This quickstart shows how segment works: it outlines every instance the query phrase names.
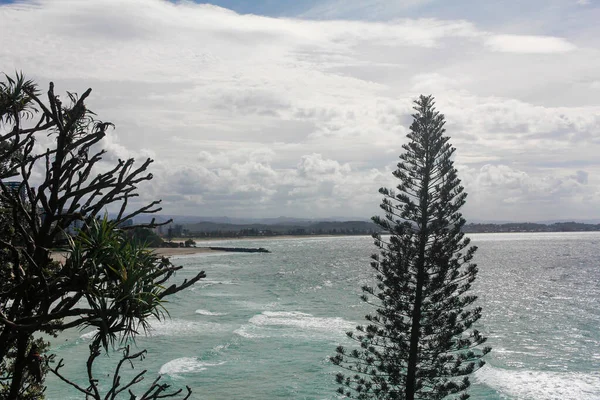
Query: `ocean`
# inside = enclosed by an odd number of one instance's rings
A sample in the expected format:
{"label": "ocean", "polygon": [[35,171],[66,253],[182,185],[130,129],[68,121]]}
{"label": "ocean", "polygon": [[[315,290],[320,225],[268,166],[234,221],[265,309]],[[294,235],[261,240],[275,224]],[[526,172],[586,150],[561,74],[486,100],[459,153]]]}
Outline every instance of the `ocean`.
{"label": "ocean", "polygon": [[[166,307],[171,315],[166,320],[154,322],[148,335],[137,337],[134,349],[148,349],[147,358],[135,364],[136,369],[124,368],[128,374],[148,370],[146,380],[134,392],[139,393],[160,373],[163,381],[177,387],[191,386],[194,399],[336,399],[335,366],[328,361],[338,344],[351,345],[344,333],[365,322],[364,315],[373,309],[359,299],[361,285],[374,281],[369,256],[376,250],[370,237],[308,237],[300,238],[212,241],[211,246],[267,247],[271,254],[241,253],[203,254],[173,258],[173,262],[184,267],[174,279],[181,280],[205,269],[208,277],[185,291],[170,297]],[[542,400],[565,399],[590,400],[600,398],[600,233],[512,233],[468,235],[479,249],[475,257],[480,272],[471,292],[479,296],[476,304],[484,308],[479,328],[488,338],[492,351],[486,358],[487,365],[471,376],[472,386],[468,391],[473,399],[497,400],[502,399]],[[85,369],[90,333],[74,330],[54,339],[52,347],[58,358],[65,357],[66,365],[61,371],[69,378],[85,386]],[[47,396],[50,400],[81,399],[81,394],[55,378],[49,378]],[[99,358],[95,371],[101,383],[118,361],[120,351]]]}

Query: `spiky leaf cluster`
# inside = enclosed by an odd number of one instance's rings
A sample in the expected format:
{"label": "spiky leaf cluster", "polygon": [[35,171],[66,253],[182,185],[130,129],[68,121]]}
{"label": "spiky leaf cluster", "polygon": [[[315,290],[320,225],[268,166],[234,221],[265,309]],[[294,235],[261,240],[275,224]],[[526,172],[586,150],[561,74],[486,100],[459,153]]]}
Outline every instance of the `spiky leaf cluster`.
{"label": "spiky leaf cluster", "polygon": [[[35,83],[25,79],[21,73],[13,78],[6,76],[0,82],[0,399],[43,398],[43,382],[48,360],[44,346],[33,346],[39,333],[54,334],[69,328],[91,326],[98,327],[97,343],[107,348],[118,335],[125,338],[131,337],[144,327],[151,315],[161,316],[161,299],[188,287],[205,276],[203,270],[187,281],[165,288],[161,286],[180,268],[150,254],[143,246],[131,244],[117,227],[127,220],[144,213],[155,213],[161,210],[158,200],[140,207],[132,207],[130,202],[139,196],[137,186],[153,178],[146,170],[153,160],[149,159],[138,165],[133,159],[120,160],[111,168],[101,164],[105,151],[97,148],[113,124],[99,121],[84,104],[92,89],[80,94],[68,93],[65,102],[55,92],[51,82],[44,98]],[[58,262],[51,257],[51,252],[70,241],[66,261]],[[99,221],[109,206],[118,210],[112,222]],[[85,227],[77,238],[71,239],[74,225]],[[90,377],[90,386],[96,385],[94,377]],[[148,226],[156,226],[153,220]]]}
{"label": "spiky leaf cluster", "polygon": [[376,271],[376,285],[363,287],[363,300],[376,307],[375,312],[366,316],[368,324],[347,335],[360,345],[350,350],[340,346],[331,361],[347,370],[337,375],[340,394],[357,399],[442,399],[456,393],[461,400],[469,397],[464,391],[470,386],[468,375],[484,364],[482,358],[490,348],[476,349],[487,340],[472,326],[481,316],[481,308],[472,306],[477,297],[467,294],[477,274],[477,266],[472,261],[476,249],[460,230],[466,222],[459,211],[465,202],[466,195],[453,165],[452,156],[455,151],[444,134],[445,118],[435,109],[433,96],[421,96],[415,102],[413,120],[403,154],[393,174],[399,181],[395,190],[382,188],[384,216],[372,218],[389,236],[374,235],[379,254],[372,255],[371,267]]}

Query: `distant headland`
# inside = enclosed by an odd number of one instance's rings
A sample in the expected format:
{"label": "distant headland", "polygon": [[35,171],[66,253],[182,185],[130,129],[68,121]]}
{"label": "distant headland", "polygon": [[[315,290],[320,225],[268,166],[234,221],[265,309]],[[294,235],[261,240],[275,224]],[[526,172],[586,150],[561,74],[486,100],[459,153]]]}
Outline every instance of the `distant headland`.
{"label": "distant headland", "polygon": [[[172,223],[155,228],[155,234],[167,242],[177,237],[183,242],[185,238],[204,239],[297,236],[319,236],[334,235],[338,236],[365,235],[371,235],[375,233],[383,233],[380,228],[369,220],[318,220],[283,218],[284,217],[260,220],[243,220],[237,221],[224,217],[220,219],[214,218],[209,221],[199,221],[197,217],[179,217],[169,216],[174,219]],[[569,222],[538,223],[526,222],[488,223],[470,223],[463,226],[464,233],[499,233],[522,232],[581,232],[600,231],[600,224],[578,222],[573,221]]]}

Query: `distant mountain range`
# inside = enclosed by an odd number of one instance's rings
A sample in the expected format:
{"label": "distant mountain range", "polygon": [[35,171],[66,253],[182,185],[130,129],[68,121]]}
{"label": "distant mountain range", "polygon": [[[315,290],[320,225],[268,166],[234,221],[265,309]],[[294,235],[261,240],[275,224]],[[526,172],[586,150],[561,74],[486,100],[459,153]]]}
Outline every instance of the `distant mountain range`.
{"label": "distant mountain range", "polygon": [[[298,235],[368,235],[378,232],[382,232],[381,228],[369,220],[342,220],[344,219],[319,220],[285,217],[256,219],[252,218],[210,217],[195,217],[162,215],[157,218],[157,222],[163,222],[173,217],[173,222],[167,226],[159,228],[158,233],[164,235],[198,237],[242,237],[265,236]],[[582,231],[600,231],[600,224],[594,224],[571,221],[550,222],[551,223],[517,223],[513,222],[501,223],[469,223],[463,227],[463,231],[469,233],[526,232],[559,232]],[[149,222],[150,218],[145,219],[139,218],[134,222],[139,223]]]}
{"label": "distant mountain range", "polygon": [[[308,225],[320,222],[331,222],[358,221],[371,222],[371,217],[359,217],[335,216],[324,218],[300,218],[283,216],[266,218],[232,217],[224,216],[204,216],[172,215],[161,214],[155,216],[157,221],[163,222],[173,218],[173,223],[186,225],[203,222],[207,222],[231,224],[250,224],[277,225],[281,224]],[[559,219],[536,221],[521,221],[499,220],[488,220],[468,219],[468,224],[492,224],[496,225],[509,224],[519,224],[530,223],[548,225],[559,223],[573,222],[587,224],[600,224],[600,219],[573,219],[563,218]],[[148,223],[153,218],[152,214],[135,217],[135,223]]]}
{"label": "distant mountain range", "polygon": [[544,220],[536,221],[522,221],[500,220],[485,220],[471,219],[467,219],[468,223],[479,224],[493,224],[497,225],[506,224],[519,224],[528,223],[541,224],[548,225],[558,223],[563,223],[570,222],[588,224],[600,224],[600,219],[592,219],[570,218],[563,218],[561,219]]}
{"label": "distant mountain range", "polygon": [[488,223],[468,224],[463,227],[463,231],[469,233],[489,233],[512,232],[575,232],[600,231],[600,224],[592,224],[570,221],[568,222],[557,222],[548,224],[536,223],[514,223],[494,224]]}
{"label": "distant mountain range", "polygon": [[197,237],[236,237],[259,236],[302,235],[368,235],[380,231],[380,228],[372,222],[364,221],[319,221],[315,222],[309,221],[287,222],[283,222],[271,224],[261,224],[257,223],[249,224],[234,224],[205,221],[191,224],[179,225],[182,234]]}
{"label": "distant mountain range", "polygon": [[[218,216],[193,216],[171,215],[160,214],[155,216],[157,221],[162,222],[172,219],[174,224],[182,224],[186,225],[203,222],[208,222],[230,224],[252,224],[275,225],[286,224],[307,225],[318,222],[329,221],[362,221],[369,222],[370,218],[337,217],[319,218],[300,218],[280,216],[281,217],[261,218],[253,218]],[[147,223],[151,221],[153,215],[144,215],[135,218],[135,223]]]}

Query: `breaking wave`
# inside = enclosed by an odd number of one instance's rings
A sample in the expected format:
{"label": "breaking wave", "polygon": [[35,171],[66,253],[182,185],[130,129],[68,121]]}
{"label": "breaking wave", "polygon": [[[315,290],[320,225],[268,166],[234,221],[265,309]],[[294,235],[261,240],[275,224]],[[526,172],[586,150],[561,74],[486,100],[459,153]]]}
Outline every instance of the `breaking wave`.
{"label": "breaking wave", "polygon": [[509,370],[492,367],[487,365],[475,373],[475,380],[518,400],[554,400],[563,399],[600,400],[600,373],[559,372],[526,370]]}
{"label": "breaking wave", "polygon": [[227,315],[227,313],[212,312],[207,310],[201,309],[199,309],[195,311],[196,314],[208,316],[220,316]]}
{"label": "breaking wave", "polygon": [[174,378],[178,378],[180,374],[193,373],[203,371],[209,367],[221,365],[226,362],[213,363],[209,363],[201,361],[199,359],[191,357],[184,357],[176,359],[170,361],[161,366],[159,373],[161,375],[168,375]]}
{"label": "breaking wave", "polygon": [[325,334],[329,335],[332,332],[342,333],[353,328],[355,324],[340,317],[316,317],[311,314],[295,311],[263,311],[263,312],[250,318],[249,323],[244,325],[235,331],[234,333],[247,338],[260,338],[278,336],[286,337],[307,336],[313,336],[316,334]]}
{"label": "breaking wave", "polygon": [[[192,321],[177,319],[166,319],[161,321],[155,320],[151,321],[149,329],[146,335],[151,337],[166,336],[189,336],[208,331],[221,331],[228,328],[227,327],[217,323]],[[95,330],[80,335],[80,339],[89,340],[98,332]],[[143,336],[143,331],[140,331],[140,335]]]}

